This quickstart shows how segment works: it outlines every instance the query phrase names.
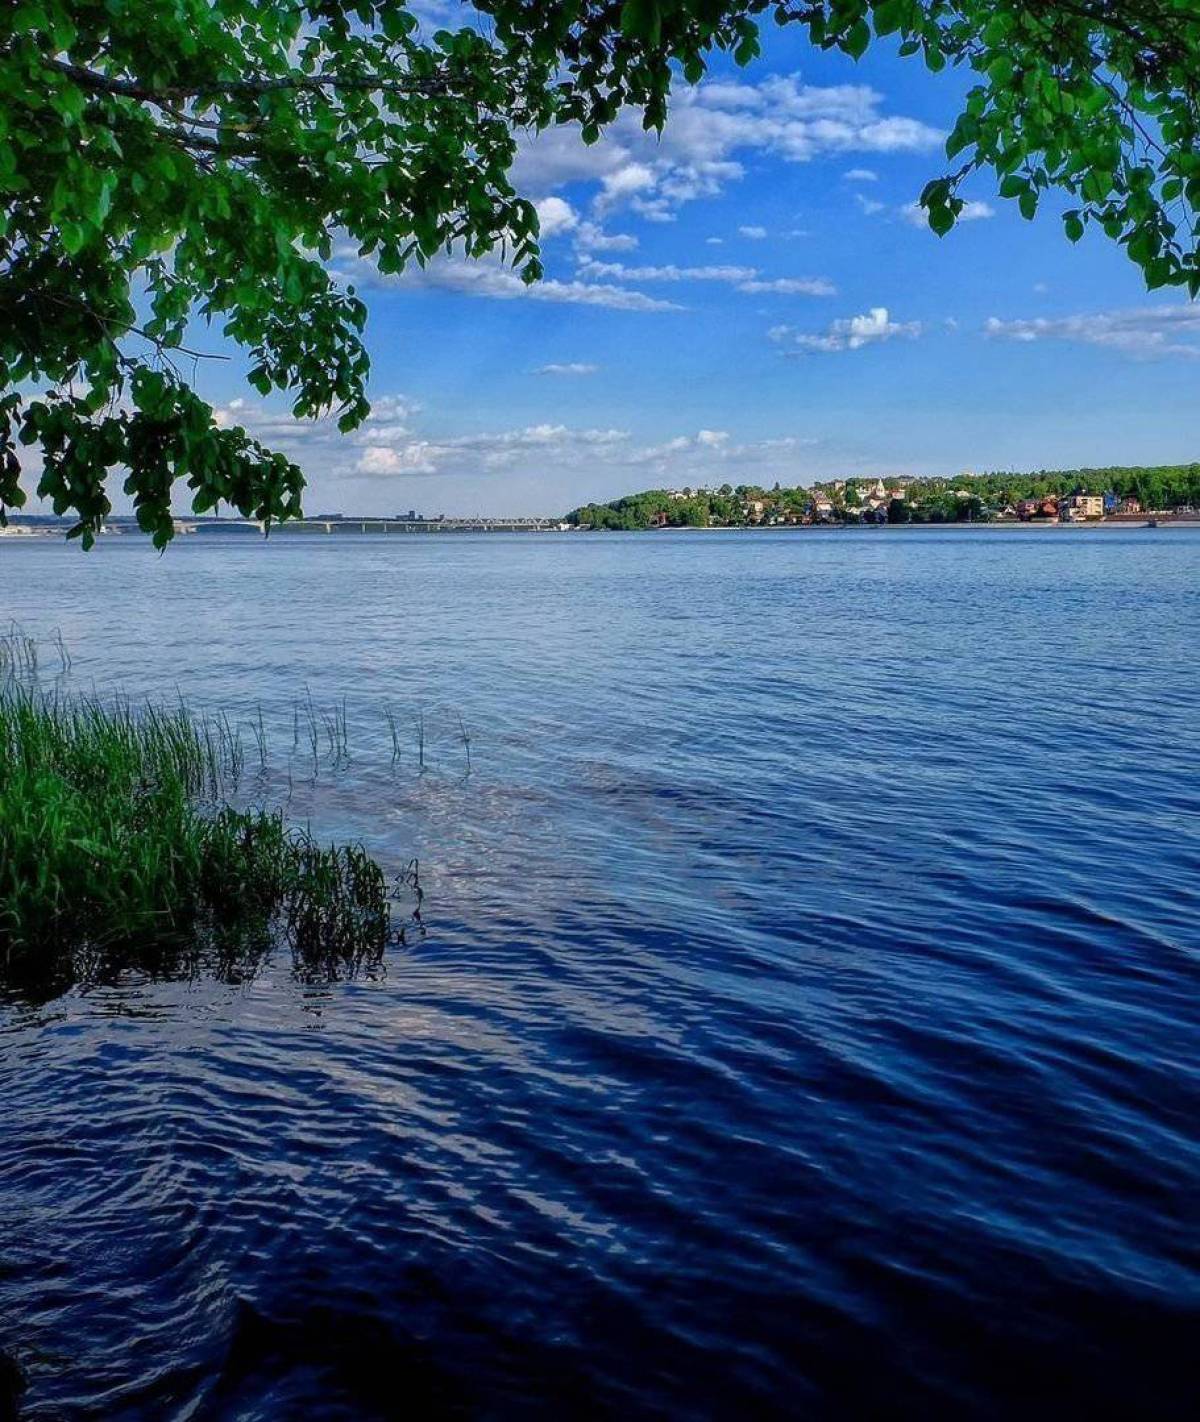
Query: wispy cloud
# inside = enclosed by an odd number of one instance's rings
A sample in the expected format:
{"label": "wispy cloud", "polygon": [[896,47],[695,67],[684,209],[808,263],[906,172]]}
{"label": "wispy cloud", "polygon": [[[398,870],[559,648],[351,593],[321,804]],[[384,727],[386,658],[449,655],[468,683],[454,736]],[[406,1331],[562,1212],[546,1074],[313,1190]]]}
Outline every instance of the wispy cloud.
{"label": "wispy cloud", "polygon": [[834,321],[822,333],[809,333],[784,325],[773,327],[768,334],[772,340],[785,346],[788,354],[815,352],[834,353],[853,351],[899,338],[914,339],[922,334],[921,322],[895,322],[886,307],[875,307],[862,314]]}
{"label": "wispy cloud", "polygon": [[836,287],[825,278],[792,277],[774,278],[764,277],[756,267],[729,264],[689,266],[680,266],[672,264],[632,266],[617,262],[606,263],[590,260],[581,263],[578,269],[579,275],[586,278],[602,278],[637,283],[672,283],[693,281],[722,283],[734,286],[738,291],[755,294],[770,293],[826,297],[836,295]]}
{"label": "wispy cloud", "polygon": [[549,363],[536,368],[533,373],[540,375],[577,377],[589,376],[598,372],[599,366],[593,363],[579,362],[567,362],[565,363]]}
{"label": "wispy cloud", "polygon": [[608,278],[637,282],[713,281],[732,284],[749,280],[757,276],[757,268],[733,265],[680,266],[673,264],[632,266],[617,262],[600,262],[592,260],[581,263],[578,269],[580,275],[585,277]]}
{"label": "wispy cloud", "polygon": [[453,255],[436,258],[425,269],[413,266],[397,276],[382,276],[372,264],[360,259],[351,250],[339,253],[337,274],[363,289],[383,289],[438,290],[492,300],[524,300],[594,306],[633,312],[664,312],[682,310],[680,304],[656,298],[628,288],[579,280],[546,279],[529,285],[496,258],[469,259]]}
{"label": "wispy cloud", "polygon": [[860,167],[848,169],[843,176],[845,181],[861,183],[876,183],[879,179],[879,175],[872,169]]}
{"label": "wispy cloud", "polygon": [[767,229],[759,225],[743,225],[738,228],[739,235],[752,240],[762,240],[766,238],[768,234]]}
{"label": "wispy cloud", "polygon": [[739,283],[737,289],[743,292],[756,294],[767,293],[829,297],[837,295],[837,288],[828,280],[821,278],[785,278],[755,278]]}
{"label": "wispy cloud", "polygon": [[1178,305],[1139,308],[1053,318],[1034,318],[1007,320],[992,317],[985,323],[984,332],[989,338],[1025,343],[1059,341],[1096,346],[1114,350],[1135,359],[1200,358],[1200,305]]}
{"label": "wispy cloud", "polygon": [[626,251],[636,249],[639,244],[638,238],[632,234],[608,232],[595,222],[585,221],[580,224],[575,234],[575,244],[577,249],[584,252],[596,251],[601,252]]}

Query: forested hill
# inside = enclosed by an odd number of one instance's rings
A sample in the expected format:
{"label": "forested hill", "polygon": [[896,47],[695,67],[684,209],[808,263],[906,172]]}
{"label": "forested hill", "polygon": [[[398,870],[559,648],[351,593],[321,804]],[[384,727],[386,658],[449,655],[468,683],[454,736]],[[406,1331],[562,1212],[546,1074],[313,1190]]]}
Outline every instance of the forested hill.
{"label": "forested hill", "polygon": [[835,480],[804,487],[723,485],[718,488],[651,489],[602,504],[586,504],[565,516],[568,524],[595,529],[634,530],[658,526],[699,527],[856,520],[886,508],[893,521],[938,522],[1003,517],[1022,500],[1058,498],[1077,493],[1110,495],[1109,503],[1133,501],[1145,512],[1200,507],[1200,463],[1174,465],[1092,468],[1025,473],[962,474],[951,478],[916,478],[905,476]]}

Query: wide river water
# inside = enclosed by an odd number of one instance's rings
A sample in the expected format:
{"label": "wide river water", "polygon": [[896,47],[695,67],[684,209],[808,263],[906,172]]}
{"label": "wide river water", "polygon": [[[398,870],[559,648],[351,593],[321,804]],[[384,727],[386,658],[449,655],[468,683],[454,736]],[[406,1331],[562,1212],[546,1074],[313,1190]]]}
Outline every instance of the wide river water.
{"label": "wide river water", "polygon": [[323,837],[358,837],[395,873],[419,858],[423,923],[375,969],[336,981],[306,980],[281,953],[254,972],[107,973],[49,997],[0,984],[0,1347],[24,1372],[23,1419],[731,1418],[1197,1416],[1200,1285],[1200,533],[1010,529],[639,535],[179,538],[161,559],[136,537],[107,539],[91,555],[41,539],[0,541],[0,612],[41,641],[41,684],[226,710],[246,738],[245,798],[282,802]]}

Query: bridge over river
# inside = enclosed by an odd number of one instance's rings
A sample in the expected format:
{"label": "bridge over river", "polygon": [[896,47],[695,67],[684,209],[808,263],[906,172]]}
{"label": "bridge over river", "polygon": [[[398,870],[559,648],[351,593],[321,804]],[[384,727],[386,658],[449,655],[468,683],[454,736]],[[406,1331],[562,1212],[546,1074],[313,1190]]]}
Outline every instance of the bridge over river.
{"label": "bridge over river", "polygon": [[[420,519],[394,518],[365,518],[341,516],[334,518],[309,518],[272,524],[270,536],[387,534],[406,535],[495,532],[503,533],[556,531],[567,526],[556,520],[539,518],[491,518],[487,517]],[[264,531],[261,521],[234,519],[192,519],[182,517],[175,520],[176,534],[209,536],[220,534]]]}

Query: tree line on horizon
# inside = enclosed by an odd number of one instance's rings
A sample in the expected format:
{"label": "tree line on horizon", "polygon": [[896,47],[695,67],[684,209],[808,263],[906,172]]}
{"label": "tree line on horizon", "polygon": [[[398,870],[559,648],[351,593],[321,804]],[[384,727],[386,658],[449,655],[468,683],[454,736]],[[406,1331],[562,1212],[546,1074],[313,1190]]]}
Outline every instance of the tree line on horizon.
{"label": "tree line on horizon", "polygon": [[[1190,464],[1042,470],[1022,474],[992,473],[943,478],[895,477],[884,481],[889,487],[902,486],[906,497],[890,502],[887,515],[892,522],[933,522],[978,521],[1027,499],[1062,498],[1074,494],[1112,494],[1121,499],[1137,499],[1143,510],[1166,510],[1200,506],[1200,464]],[[834,518],[856,520],[865,504],[864,492],[874,487],[877,479],[862,477],[792,487],[722,484],[718,489],[646,490],[603,503],[588,503],[565,515],[567,524],[601,530],[632,531],[662,524],[672,527],[744,526],[774,518],[795,519],[810,515],[815,497],[822,493],[832,502]]]}

